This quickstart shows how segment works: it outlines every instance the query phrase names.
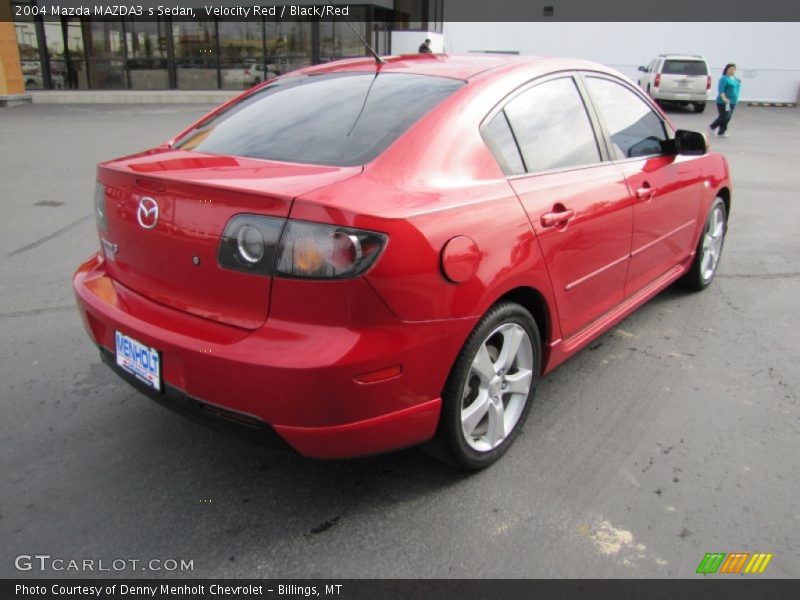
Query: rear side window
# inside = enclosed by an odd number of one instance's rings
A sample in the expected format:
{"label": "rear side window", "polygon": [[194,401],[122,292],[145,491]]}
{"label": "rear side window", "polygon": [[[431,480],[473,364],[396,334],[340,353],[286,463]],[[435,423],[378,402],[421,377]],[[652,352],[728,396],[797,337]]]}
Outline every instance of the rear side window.
{"label": "rear side window", "polygon": [[484,139],[506,175],[517,175],[525,172],[525,168],[521,158],[517,144],[504,111],[500,111],[485,127],[483,131]]}
{"label": "rear side window", "polygon": [[697,76],[704,76],[708,75],[707,65],[704,61],[690,60],[666,60],[662,70],[662,74],[674,75]]}
{"label": "rear side window", "polygon": [[621,159],[663,154],[668,137],[662,121],[645,102],[633,92],[622,85],[608,80],[594,77],[586,77],[586,84],[593,101],[606,124],[616,159]]}
{"label": "rear side window", "polygon": [[566,77],[541,83],[525,91],[511,100],[505,107],[505,111],[521,151],[527,172],[537,172],[600,162],[600,155],[593,129],[584,105],[573,79]]}
{"label": "rear side window", "polygon": [[394,73],[364,73],[355,72],[282,78],[249,96],[176,141],[175,147],[209,153],[268,159],[278,161],[343,166],[359,165],[371,161],[424,115],[444,99],[464,85],[463,81],[448,78]]}

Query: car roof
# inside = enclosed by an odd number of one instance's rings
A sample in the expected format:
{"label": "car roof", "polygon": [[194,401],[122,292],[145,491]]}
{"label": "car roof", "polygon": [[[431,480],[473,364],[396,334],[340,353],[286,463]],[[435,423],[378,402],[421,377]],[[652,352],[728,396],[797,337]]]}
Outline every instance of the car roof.
{"label": "car roof", "polygon": [[446,77],[468,80],[488,71],[508,66],[521,65],[544,64],[561,59],[551,59],[539,57],[486,53],[454,54],[443,54],[427,53],[425,54],[410,54],[382,57],[385,62],[379,65],[371,57],[336,61],[305,68],[295,72],[299,74],[317,74],[353,71],[357,72],[372,71],[405,73]]}
{"label": "car roof", "polygon": [[699,55],[677,54],[660,54],[659,58],[671,59],[686,60],[697,60],[702,61],[706,60],[701,56]]}

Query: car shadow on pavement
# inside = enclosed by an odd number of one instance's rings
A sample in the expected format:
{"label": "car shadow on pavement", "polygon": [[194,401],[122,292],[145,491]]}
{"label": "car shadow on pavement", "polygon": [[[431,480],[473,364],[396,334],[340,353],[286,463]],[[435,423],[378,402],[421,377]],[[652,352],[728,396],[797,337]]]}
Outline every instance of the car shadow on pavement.
{"label": "car shadow on pavement", "polygon": [[[338,525],[345,515],[360,511],[372,512],[396,504],[409,502],[436,489],[468,483],[471,478],[481,476],[443,464],[416,448],[375,456],[344,460],[319,460],[306,458],[289,448],[271,448],[245,441],[175,415],[126,387],[110,372],[101,376],[110,395],[124,398],[127,412],[134,415],[135,443],[122,435],[106,441],[107,451],[117,458],[106,466],[111,469],[128,473],[123,484],[132,490],[157,489],[178,502],[167,501],[155,519],[170,524],[184,511],[196,512],[201,521],[240,521],[275,535],[277,529],[289,529],[292,535],[318,535]],[[672,285],[650,301],[651,307],[674,301],[693,294],[678,285]],[[158,448],[158,460],[147,460],[147,469],[134,467],[144,458],[138,448]],[[540,410],[548,400],[547,381],[542,381],[536,400]],[[105,486],[101,465],[91,476],[97,486]],[[568,361],[561,370],[570,368]]]}
{"label": "car shadow on pavement", "polygon": [[[350,518],[360,514],[386,514],[395,505],[403,505],[430,494],[435,489],[456,485],[470,477],[469,473],[442,464],[415,448],[377,456],[345,460],[318,460],[306,458],[292,450],[265,447],[207,428],[154,405],[144,410],[137,428],[140,448],[161,448],[158,460],[147,460],[147,468],[136,468],[133,464],[143,459],[136,446],[121,439],[111,451],[119,458],[106,466],[114,472],[127,471],[128,475],[122,481],[112,473],[97,470],[92,477],[98,487],[121,485],[134,496],[144,489],[157,490],[162,497],[160,510],[150,512],[146,521],[152,528],[174,527],[190,516],[191,527],[211,544],[216,536],[229,539],[242,550],[241,544],[248,546],[248,538],[256,545],[267,535],[273,544],[282,538],[315,537],[341,526]],[[149,399],[139,396],[127,402],[148,403]],[[114,394],[136,394],[120,387]]]}

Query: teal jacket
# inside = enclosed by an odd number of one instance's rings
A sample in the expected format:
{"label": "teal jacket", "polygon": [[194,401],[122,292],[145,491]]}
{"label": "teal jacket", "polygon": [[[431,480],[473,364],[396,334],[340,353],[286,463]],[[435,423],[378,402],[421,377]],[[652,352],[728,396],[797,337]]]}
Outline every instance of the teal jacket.
{"label": "teal jacket", "polygon": [[718,95],[715,103],[722,104],[726,103],[721,96],[723,92],[731,104],[735,105],[738,101],[741,83],[738,78],[726,75],[719,79],[718,88]]}

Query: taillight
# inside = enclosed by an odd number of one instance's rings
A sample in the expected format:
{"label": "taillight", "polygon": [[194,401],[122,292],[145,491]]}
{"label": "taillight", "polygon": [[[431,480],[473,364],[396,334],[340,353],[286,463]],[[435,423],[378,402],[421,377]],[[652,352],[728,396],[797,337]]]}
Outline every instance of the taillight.
{"label": "taillight", "polygon": [[106,197],[104,185],[96,181],[94,197],[94,206],[96,221],[98,228],[104,231],[108,228],[106,213]]}
{"label": "taillight", "polygon": [[386,236],[379,233],[301,221],[290,221],[280,218],[251,215],[236,215],[227,223],[221,239],[218,255],[218,263],[223,268],[262,275],[278,275],[288,277],[327,279],[338,279],[354,277],[366,271],[375,261],[386,243]]}
{"label": "taillight", "polygon": [[220,266],[228,269],[264,275],[272,275],[273,273],[279,238],[285,223],[285,219],[252,215],[236,215],[228,222],[222,235],[218,253],[218,262]]}
{"label": "taillight", "polygon": [[661,78],[661,74],[659,73],[658,72],[655,76],[654,83],[654,87],[658,87],[660,86]]}
{"label": "taillight", "polygon": [[354,277],[366,271],[375,261],[385,245],[387,236],[378,233],[301,221],[289,221],[280,244],[280,251],[275,271],[276,275],[305,278],[334,279]]}
{"label": "taillight", "polygon": [[706,88],[708,91],[711,87],[712,80],[711,76],[707,76],[707,83]]}

